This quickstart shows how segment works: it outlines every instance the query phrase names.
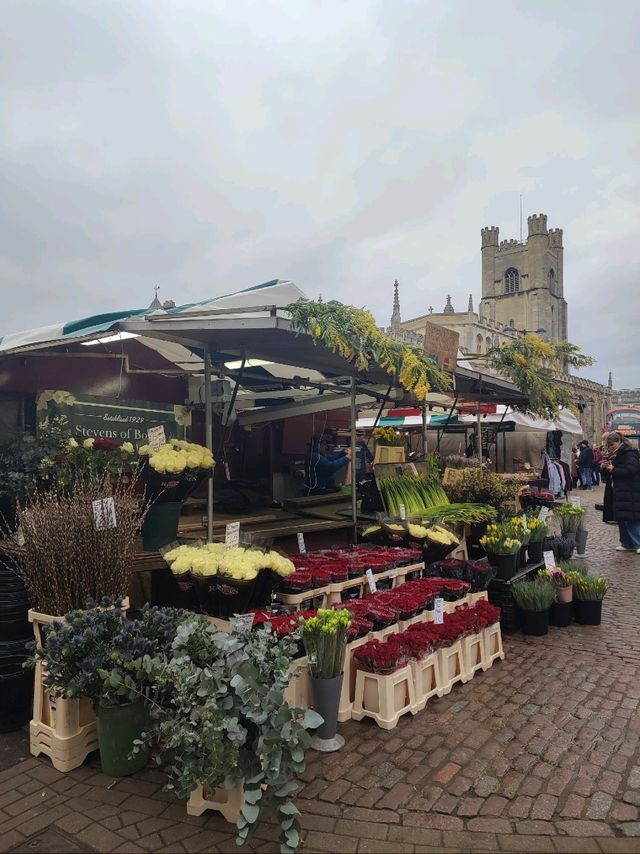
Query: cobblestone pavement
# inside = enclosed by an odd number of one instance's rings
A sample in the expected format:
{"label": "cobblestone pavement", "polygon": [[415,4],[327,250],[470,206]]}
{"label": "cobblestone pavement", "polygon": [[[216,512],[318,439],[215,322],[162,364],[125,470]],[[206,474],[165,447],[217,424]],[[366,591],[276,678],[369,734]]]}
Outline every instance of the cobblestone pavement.
{"label": "cobblestone pavement", "polygon": [[[614,552],[618,529],[601,523],[599,514],[589,509],[588,564],[611,581],[602,626],[552,629],[546,638],[505,637],[506,659],[444,698],[430,702],[423,712],[402,719],[395,730],[385,732],[369,722],[350,722],[340,727],[348,745],[339,753],[325,756],[311,752],[299,802],[304,830],[303,851],[382,852],[640,852],[640,684],[638,680],[640,607],[640,555]],[[67,775],[55,771],[47,760],[30,757],[0,773],[0,851],[46,850],[29,839],[48,828],[75,842],[77,850],[108,852],[236,852],[232,828],[216,815],[187,818],[184,807],[162,792],[163,777],[152,770],[116,782],[101,774],[96,759]],[[277,851],[275,826],[266,822],[257,831],[249,846],[253,851]],[[602,495],[600,489],[582,495],[589,506]]]}

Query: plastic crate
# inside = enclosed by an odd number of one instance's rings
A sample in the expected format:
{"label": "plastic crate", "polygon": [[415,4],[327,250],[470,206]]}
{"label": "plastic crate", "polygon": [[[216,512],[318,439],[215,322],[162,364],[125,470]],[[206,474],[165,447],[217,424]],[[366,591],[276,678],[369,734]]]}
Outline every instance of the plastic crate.
{"label": "plastic crate", "polygon": [[513,598],[512,588],[515,583],[531,578],[541,564],[537,564],[521,571],[507,581],[495,579],[490,582],[488,588],[489,602],[501,609],[500,621],[502,632],[506,634],[517,632],[521,627],[521,616]]}

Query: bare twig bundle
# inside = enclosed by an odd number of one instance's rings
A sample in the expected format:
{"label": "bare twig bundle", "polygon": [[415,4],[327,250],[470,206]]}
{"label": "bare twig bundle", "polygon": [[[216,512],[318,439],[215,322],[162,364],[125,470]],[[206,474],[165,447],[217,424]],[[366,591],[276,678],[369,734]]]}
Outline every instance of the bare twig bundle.
{"label": "bare twig bundle", "polygon": [[[135,553],[137,536],[146,511],[141,506],[139,497],[133,494],[131,484],[86,478],[77,481],[70,493],[52,491],[36,493],[26,505],[18,508],[18,520],[24,539],[24,545],[14,554],[34,609],[48,614],[63,615],[71,609],[84,607],[87,598],[98,601],[104,596],[126,596],[129,584],[129,572]],[[97,517],[94,511],[94,502],[112,498],[116,526],[110,526],[110,513],[105,505],[99,505]]]}

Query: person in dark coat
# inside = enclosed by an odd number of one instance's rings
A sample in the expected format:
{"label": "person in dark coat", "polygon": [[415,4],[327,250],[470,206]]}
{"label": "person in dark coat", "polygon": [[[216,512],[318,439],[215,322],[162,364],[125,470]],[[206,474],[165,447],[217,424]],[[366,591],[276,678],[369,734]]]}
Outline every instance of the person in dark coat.
{"label": "person in dark coat", "polygon": [[347,466],[351,458],[350,449],[329,453],[326,438],[322,437],[313,437],[305,462],[305,495],[315,495],[339,492],[339,488],[334,481],[334,474]]}
{"label": "person in dark coat", "polygon": [[580,475],[581,485],[582,489],[591,489],[593,478],[593,470],[594,454],[587,440],[583,440],[580,444],[579,449],[578,467]]}
{"label": "person in dark coat", "polygon": [[613,515],[619,527],[620,537],[620,545],[615,548],[619,551],[635,551],[640,554],[640,455],[627,439],[618,432],[611,432],[606,437],[606,457],[600,467],[607,472],[611,483],[613,502]]}

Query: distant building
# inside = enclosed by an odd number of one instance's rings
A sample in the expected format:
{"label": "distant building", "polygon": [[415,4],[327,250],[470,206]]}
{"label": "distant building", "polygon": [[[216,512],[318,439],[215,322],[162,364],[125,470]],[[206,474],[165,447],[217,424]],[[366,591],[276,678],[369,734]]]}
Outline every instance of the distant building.
{"label": "distant building", "polygon": [[481,229],[482,275],[482,298],[479,315],[519,330],[538,331],[551,342],[567,341],[567,304],[563,294],[563,230],[558,228],[548,230],[546,214],[528,216],[528,236],[525,243],[514,239],[499,241],[499,229],[495,225]]}
{"label": "distant building", "polygon": [[[426,312],[403,322],[401,318],[399,284],[394,282],[393,310],[387,332],[391,337],[423,346],[426,320],[458,332],[460,350],[465,355],[481,356],[493,347],[513,340],[525,332],[535,332],[554,343],[567,339],[568,309],[563,294],[563,229],[547,229],[547,215],[539,214],[528,218],[528,238],[526,242],[514,240],[499,241],[499,230],[496,226],[481,229],[482,261],[482,297],[478,314],[473,309],[473,298],[470,294],[466,311],[457,313],[448,294],[443,310],[436,313],[431,305]],[[586,438],[599,441],[604,429],[606,413],[611,406],[612,388],[586,379],[563,373],[557,378],[572,388],[575,406]],[[479,370],[487,371],[486,362],[476,358],[471,364]],[[628,390],[636,393],[640,401],[640,390]]]}

